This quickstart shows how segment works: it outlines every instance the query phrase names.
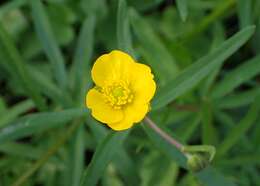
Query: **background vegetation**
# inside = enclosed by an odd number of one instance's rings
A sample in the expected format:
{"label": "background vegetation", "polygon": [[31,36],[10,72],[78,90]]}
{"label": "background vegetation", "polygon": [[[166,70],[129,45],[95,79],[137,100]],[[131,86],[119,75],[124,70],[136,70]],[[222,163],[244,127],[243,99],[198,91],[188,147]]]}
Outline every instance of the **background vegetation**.
{"label": "background vegetation", "polygon": [[[37,186],[73,186],[84,185],[175,186],[238,186],[260,185],[259,168],[260,158],[260,117],[260,78],[260,0],[254,0],[154,0],[54,0],[8,0],[0,2],[0,186],[14,185]],[[208,144],[216,146],[217,154],[211,166],[198,173],[192,173],[186,169],[185,157],[144,124],[136,125],[133,129],[122,132],[114,132],[94,120],[84,105],[85,93],[93,85],[89,73],[94,60],[100,55],[114,49],[121,49],[133,55],[139,62],[148,64],[152,67],[158,86],[157,92],[152,104],[152,111],[148,114],[161,128],[184,143],[191,144]]]}

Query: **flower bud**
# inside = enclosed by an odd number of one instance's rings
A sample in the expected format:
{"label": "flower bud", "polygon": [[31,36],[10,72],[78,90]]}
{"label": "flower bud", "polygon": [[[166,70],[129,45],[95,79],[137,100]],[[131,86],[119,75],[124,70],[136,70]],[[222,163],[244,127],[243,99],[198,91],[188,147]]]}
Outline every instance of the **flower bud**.
{"label": "flower bud", "polygon": [[207,167],[210,163],[209,158],[198,153],[199,154],[194,154],[188,155],[187,160],[187,165],[190,170],[194,172],[198,172]]}

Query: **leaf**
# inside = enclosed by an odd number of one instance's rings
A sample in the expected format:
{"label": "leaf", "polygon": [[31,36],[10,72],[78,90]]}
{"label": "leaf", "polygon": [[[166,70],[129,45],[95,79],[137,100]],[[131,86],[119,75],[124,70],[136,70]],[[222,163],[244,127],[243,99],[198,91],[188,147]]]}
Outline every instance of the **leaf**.
{"label": "leaf", "polygon": [[[6,154],[14,157],[18,159],[24,158],[27,159],[31,160],[35,160],[39,159],[42,154],[46,151],[45,147],[36,147],[33,145],[22,143],[10,142],[6,142],[8,143],[0,144],[0,151]],[[50,157],[50,162],[54,164],[61,164],[60,160],[56,157],[52,157],[51,159]]]}
{"label": "leaf", "polygon": [[251,37],[254,32],[255,28],[253,25],[242,30],[227,40],[217,48],[207,55],[203,57],[183,71],[182,73],[159,90],[152,104],[152,108],[155,110],[161,108],[169,103],[174,100],[181,95],[190,90],[194,87],[204,78],[211,72],[215,69],[244,44]]}
{"label": "leaf", "polygon": [[5,111],[5,112],[0,114],[1,118],[0,116],[0,127],[2,127],[9,123],[11,121],[15,119],[16,117],[34,107],[34,103],[30,100],[26,100],[22,102],[17,104],[11,108],[10,108],[6,110]]}
{"label": "leaf", "polygon": [[71,97],[69,96],[67,92],[63,92],[53,81],[50,77],[45,75],[43,72],[39,71],[39,69],[35,68],[32,66],[27,66],[28,72],[29,72],[35,88],[37,87],[40,92],[50,98],[54,103],[58,103],[59,104],[65,108],[69,107],[72,103]]}
{"label": "leaf", "polygon": [[102,141],[98,146],[94,154],[90,163],[84,173],[82,177],[81,184],[79,185],[84,186],[96,186],[99,179],[103,174],[105,170],[105,169],[110,162],[114,155],[117,153],[118,149],[122,144],[124,140],[127,136],[129,132],[119,132],[113,133],[115,132],[110,132]]}
{"label": "leaf", "polygon": [[200,181],[203,185],[208,186],[237,186],[231,180],[226,178],[216,170],[214,168],[210,167],[207,168],[196,174],[196,177],[199,178]]}
{"label": "leaf", "polygon": [[157,74],[158,78],[162,83],[166,83],[169,79],[171,79],[176,76],[179,70],[179,69],[175,61],[167,49],[156,34],[148,23],[142,18],[141,18],[135,10],[131,9],[130,14],[129,13],[130,17],[131,24],[135,34],[137,37],[141,45],[143,50],[142,51],[143,56],[145,57],[147,62]]}
{"label": "leaf", "polygon": [[64,111],[56,112],[49,112],[34,114],[28,115],[20,119],[6,127],[0,130],[0,143],[3,143],[7,141],[13,140],[33,134],[44,131],[48,129],[49,129],[67,124],[70,121],[74,119],[82,117],[87,115],[88,111],[84,109],[69,109]]}
{"label": "leaf", "polygon": [[45,110],[46,108],[45,101],[38,91],[39,90],[35,89],[33,84],[32,83],[32,79],[30,78],[28,70],[24,67],[26,65],[21,56],[14,43],[9,35],[3,27],[3,26],[0,22],[0,62],[4,64],[7,67],[10,74],[12,76],[22,85],[23,89],[27,94],[27,95],[31,97],[34,102],[40,110]]}
{"label": "leaf", "polygon": [[216,145],[218,140],[217,131],[214,125],[213,119],[212,106],[209,102],[205,101],[204,102],[202,106],[202,112],[201,110],[202,119],[202,140],[203,144],[214,145]]}
{"label": "leaf", "polygon": [[[171,145],[167,142],[159,135],[155,132],[149,127],[145,124],[143,124],[143,127],[150,140],[155,144],[156,148],[172,159],[180,166],[186,168],[186,159],[182,153],[178,151],[175,147]],[[226,178],[221,174],[213,168],[209,167],[206,168],[200,172],[195,174],[196,177],[206,186],[220,186],[218,185],[227,186],[236,186],[231,181]]]}
{"label": "leaf", "polygon": [[250,90],[239,93],[232,94],[224,97],[220,99],[215,100],[214,103],[216,106],[222,109],[230,109],[244,106],[248,105],[254,101],[256,96],[259,95],[260,91],[260,88],[258,87],[257,87]]}
{"label": "leaf", "polygon": [[125,184],[131,186],[136,185],[140,185],[141,181],[139,173],[137,169],[136,163],[131,158],[123,147],[119,148],[119,149],[117,154],[113,160],[114,163],[118,173],[122,178],[124,180]]}
{"label": "leaf", "polygon": [[[113,157],[113,162],[115,165],[115,167],[122,178],[126,183],[127,181],[127,185],[139,185],[140,183],[140,177],[138,173],[137,168],[135,163],[128,154],[123,146],[121,147],[119,147],[117,152],[114,158]],[[94,137],[95,137],[98,144],[102,143],[102,142],[108,133],[108,130],[98,123],[98,122],[91,118],[87,118],[87,123]]]}
{"label": "leaf", "polygon": [[178,10],[180,14],[182,21],[186,21],[188,14],[187,0],[176,0]]}
{"label": "leaf", "polygon": [[36,31],[37,34],[42,44],[43,48],[45,51],[47,56],[52,64],[53,69],[54,71],[55,77],[60,87],[60,88],[65,89],[66,84],[67,80],[66,79],[65,62],[62,55],[60,49],[59,51],[58,45],[53,34],[51,27],[46,15],[42,2],[39,0],[32,0],[34,1],[30,1],[32,12],[32,16]]}
{"label": "leaf", "polygon": [[173,159],[178,165],[182,167],[186,167],[186,157],[174,146],[167,142],[157,133],[146,124],[142,124],[143,128],[145,132],[149,138],[158,149],[171,159]]}
{"label": "leaf", "polygon": [[239,21],[239,24],[240,28],[243,28],[250,25],[253,21],[252,20],[252,14],[251,16],[252,10],[252,0],[238,0],[237,3],[237,9]]}
{"label": "leaf", "polygon": [[260,55],[259,55],[255,57],[244,63],[243,63],[238,67],[232,71],[228,73],[228,74],[222,81],[215,85],[215,86],[212,91],[212,95],[211,96],[216,99],[224,96],[229,93],[237,87],[245,82],[249,80],[255,76],[260,73]]}
{"label": "leaf", "polygon": [[118,1],[117,20],[117,36],[118,48],[134,56],[134,52],[132,46],[132,40],[131,35],[129,22],[127,5],[125,0],[120,0]]}
{"label": "leaf", "polygon": [[95,15],[90,15],[84,20],[77,43],[77,47],[75,53],[74,60],[73,58],[74,71],[75,73],[73,74],[74,78],[73,87],[74,85],[74,94],[79,105],[83,104],[84,102],[84,93],[85,95],[87,89],[89,89],[92,84],[90,72],[91,70],[91,64],[90,60],[93,52],[94,44],[94,33],[96,21],[96,19]]}
{"label": "leaf", "polygon": [[70,147],[70,154],[69,161],[70,163],[68,168],[69,172],[68,178],[69,180],[68,186],[77,186],[81,183],[80,182],[81,175],[84,169],[84,139],[85,141],[84,134],[84,125],[80,125],[75,134],[73,135]]}
{"label": "leaf", "polygon": [[255,99],[254,103],[251,105],[249,110],[245,117],[234,127],[232,129],[228,134],[222,143],[219,145],[217,154],[219,157],[225,155],[228,151],[230,149],[234,146],[249,129],[256,121],[257,117],[258,119],[260,108],[260,93]]}
{"label": "leaf", "polygon": [[3,98],[0,96],[0,116],[5,110],[6,112],[7,107],[6,109],[6,104]]}

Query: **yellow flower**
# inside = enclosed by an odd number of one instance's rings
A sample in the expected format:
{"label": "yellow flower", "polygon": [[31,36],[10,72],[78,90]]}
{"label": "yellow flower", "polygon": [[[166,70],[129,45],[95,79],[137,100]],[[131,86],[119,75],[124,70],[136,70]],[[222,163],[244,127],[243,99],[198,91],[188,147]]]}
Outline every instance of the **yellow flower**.
{"label": "yellow flower", "polygon": [[156,87],[150,67],[146,65],[135,62],[132,57],[121,51],[115,50],[107,54],[100,56],[95,62],[91,72],[92,78],[96,86],[88,91],[86,98],[86,104],[89,109],[91,109],[92,116],[99,121],[106,124],[114,130],[123,130],[132,127],[134,123],[137,123],[141,121],[149,110],[149,103],[154,95]]}

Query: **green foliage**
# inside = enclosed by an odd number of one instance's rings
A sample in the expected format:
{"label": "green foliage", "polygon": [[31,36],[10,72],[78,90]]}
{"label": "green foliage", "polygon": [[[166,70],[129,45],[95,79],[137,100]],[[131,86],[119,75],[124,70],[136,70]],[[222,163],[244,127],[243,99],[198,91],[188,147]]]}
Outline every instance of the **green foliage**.
{"label": "green foliage", "polygon": [[[37,185],[54,186],[58,185],[71,186],[119,185],[164,186],[236,186],[260,185],[259,170],[259,153],[260,128],[259,124],[260,102],[260,58],[259,54],[260,44],[260,3],[256,0],[218,0],[214,1],[188,0],[165,1],[161,0],[44,0],[14,0],[1,2],[0,9],[0,180],[0,186]],[[91,67],[97,57],[114,49],[119,49],[129,53],[139,62],[151,66],[157,85],[156,95],[151,103],[151,111],[148,116],[163,130],[186,145],[214,145],[216,149],[216,157],[210,166],[196,173],[187,170],[187,157],[163,138],[145,123],[136,124],[132,129],[121,132],[112,131],[94,119],[85,107],[85,94],[93,84],[91,78]]]}

